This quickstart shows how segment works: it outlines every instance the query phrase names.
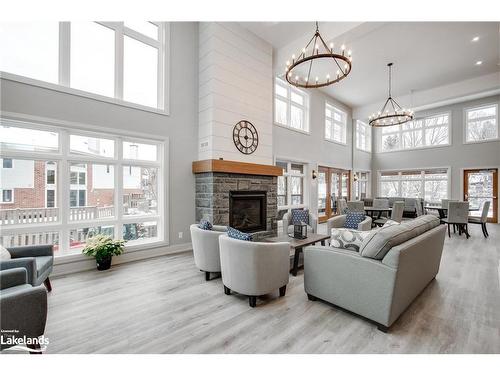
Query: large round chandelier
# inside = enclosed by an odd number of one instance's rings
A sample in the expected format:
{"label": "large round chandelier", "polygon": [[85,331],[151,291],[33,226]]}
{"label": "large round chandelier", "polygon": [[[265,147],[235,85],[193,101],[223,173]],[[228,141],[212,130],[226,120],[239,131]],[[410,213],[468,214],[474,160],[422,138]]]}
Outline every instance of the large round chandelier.
{"label": "large round chandelier", "polygon": [[392,97],[391,93],[392,77],[392,67],[393,63],[388,63],[389,75],[389,79],[388,98],[379,112],[370,116],[369,117],[369,125],[375,127],[381,127],[397,125],[405,123],[414,119],[414,112],[401,107]]}
{"label": "large round chandelier", "polygon": [[319,31],[318,23],[316,21],[316,30],[313,36],[297,57],[293,54],[290,60],[286,62],[285,78],[293,86],[304,88],[317,88],[327,86],[343,79],[349,74],[352,68],[352,58],[350,49],[346,55],[346,46],[342,45],[339,53],[334,53],[334,44],[330,43],[328,47]]}

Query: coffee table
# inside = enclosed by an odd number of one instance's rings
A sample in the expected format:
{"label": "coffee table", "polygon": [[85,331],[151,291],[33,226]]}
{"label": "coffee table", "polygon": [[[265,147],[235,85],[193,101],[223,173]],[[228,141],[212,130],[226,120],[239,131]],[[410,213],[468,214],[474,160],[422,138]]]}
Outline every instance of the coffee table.
{"label": "coffee table", "polygon": [[289,242],[291,250],[290,255],[294,255],[293,263],[293,267],[291,271],[292,275],[295,276],[297,275],[300,253],[303,252],[303,248],[307,246],[317,244],[315,243],[320,242],[322,246],[325,246],[325,241],[331,237],[329,235],[321,234],[311,233],[304,239],[297,239],[292,237],[288,235],[282,235],[274,237],[268,237],[263,239],[264,242]]}

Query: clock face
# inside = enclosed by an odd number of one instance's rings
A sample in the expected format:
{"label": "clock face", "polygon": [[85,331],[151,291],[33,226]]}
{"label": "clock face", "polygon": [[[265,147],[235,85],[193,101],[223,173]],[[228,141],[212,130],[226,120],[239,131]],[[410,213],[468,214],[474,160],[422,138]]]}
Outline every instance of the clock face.
{"label": "clock face", "polygon": [[235,125],[233,131],[233,140],[235,145],[241,153],[246,154],[251,154],[257,149],[258,143],[258,133],[253,124],[246,120],[242,120]]}

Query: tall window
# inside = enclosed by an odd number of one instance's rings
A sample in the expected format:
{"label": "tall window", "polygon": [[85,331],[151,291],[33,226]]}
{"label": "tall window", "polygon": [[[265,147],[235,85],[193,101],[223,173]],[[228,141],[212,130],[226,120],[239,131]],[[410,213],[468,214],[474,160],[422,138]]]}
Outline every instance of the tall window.
{"label": "tall window", "polygon": [[303,91],[293,87],[284,81],[276,77],[275,82],[275,98],[274,103],[275,119],[275,123],[281,125],[305,132],[309,132],[309,96]]}
{"label": "tall window", "polygon": [[441,199],[446,199],[449,195],[448,191],[449,187],[449,174],[447,168],[438,168],[434,169],[395,171],[382,171],[379,175],[379,195],[385,197],[396,197],[423,198],[427,201],[432,202],[440,202]]}
{"label": "tall window", "polygon": [[489,105],[467,109],[466,112],[466,116],[465,137],[467,143],[479,142],[487,140],[494,140],[499,138],[498,121],[498,105]]}
{"label": "tall window", "polygon": [[165,95],[166,91],[166,44],[168,40],[168,25],[164,23],[154,23],[145,21],[132,23],[114,22],[13,22],[0,24],[0,71],[14,74],[121,100],[139,105],[161,109],[166,109]]}
{"label": "tall window", "polygon": [[13,158],[13,168],[0,169],[2,200],[0,204],[0,212],[2,231],[0,242],[3,246],[12,246],[36,244],[55,244],[56,256],[79,253],[88,239],[97,234],[104,234],[128,240],[128,246],[163,241],[163,194],[160,188],[163,184],[163,142],[144,139],[132,139],[112,134],[94,132],[1,119],[0,124],[0,147],[1,157]]}
{"label": "tall window", "polygon": [[278,231],[281,232],[282,228],[282,218],[284,214],[294,208],[302,208],[306,206],[304,190],[305,184],[305,165],[298,163],[283,161],[277,161],[275,164],[283,169],[283,175],[278,177],[278,187],[277,191],[278,207]]}
{"label": "tall window", "polygon": [[332,141],[343,144],[346,144],[347,136],[347,114],[343,111],[327,103],[325,105],[325,138]]}
{"label": "tall window", "polygon": [[422,118],[399,125],[384,127],[378,132],[379,136],[380,148],[383,151],[391,151],[448,145],[450,144],[450,113],[443,113]]}
{"label": "tall window", "polygon": [[367,197],[369,193],[370,182],[369,180],[370,176],[370,172],[360,171],[359,172],[355,172],[354,177],[354,198],[357,200],[361,200]]}
{"label": "tall window", "polygon": [[356,123],[356,145],[357,149],[364,151],[371,152],[371,127],[367,124],[361,121],[357,120]]}

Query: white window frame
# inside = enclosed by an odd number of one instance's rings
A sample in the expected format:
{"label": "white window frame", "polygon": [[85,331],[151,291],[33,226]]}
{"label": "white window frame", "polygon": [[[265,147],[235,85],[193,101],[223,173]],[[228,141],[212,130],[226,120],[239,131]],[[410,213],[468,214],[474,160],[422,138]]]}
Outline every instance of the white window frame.
{"label": "white window frame", "polygon": [[[286,178],[287,196],[287,204],[283,206],[278,206],[278,211],[285,210],[289,210],[299,208],[308,208],[308,203],[306,191],[306,185],[307,165],[302,162],[296,162],[285,160],[277,159],[275,164],[282,163],[287,164],[287,168],[282,175]],[[294,205],[291,204],[292,200],[292,186],[291,177],[302,177],[302,204]],[[303,165],[303,173],[291,173],[292,164]]]}
{"label": "white window frame", "polygon": [[[15,203],[14,200],[14,189],[0,189],[0,203],[7,204],[11,204]],[[6,191],[11,191],[11,200],[9,201],[4,201],[3,198],[3,192]]]}
{"label": "white window frame", "polygon": [[[169,245],[168,219],[165,215],[168,210],[167,172],[168,164],[168,138],[161,137],[153,138],[144,138],[139,133],[116,130],[84,124],[79,124],[19,114],[3,113],[0,119],[9,121],[13,126],[55,132],[59,134],[59,150],[53,153],[41,152],[28,152],[1,148],[0,157],[6,157],[17,159],[52,161],[57,163],[56,175],[59,190],[56,194],[56,207],[60,208],[57,221],[38,224],[27,224],[3,226],[1,231],[3,235],[28,233],[49,232],[58,232],[61,249],[56,258],[71,261],[75,259],[83,259],[83,254],[67,253],[71,250],[63,246],[69,246],[69,236],[70,230],[105,225],[113,225],[115,238],[122,238],[122,225],[126,224],[153,221],[157,222],[157,238],[150,240],[144,240],[134,241],[125,245],[126,251],[140,251]],[[70,164],[75,162],[82,163],[111,164],[115,167],[114,200],[115,213],[113,217],[88,220],[69,221]],[[122,195],[123,165],[150,167],[158,167],[158,212],[154,215],[123,215]],[[69,134],[85,134],[93,137],[112,138],[115,142],[115,156],[111,158],[91,155],[72,155],[69,150]],[[156,161],[131,160],[121,159],[122,141],[132,141],[157,145],[158,157]]]}
{"label": "white window frame", "polygon": [[406,172],[415,172],[415,174],[420,173],[420,179],[416,180],[421,182],[421,190],[422,194],[419,198],[425,199],[425,182],[435,180],[442,180],[440,179],[432,178],[432,174],[429,174],[430,177],[426,177],[425,170],[442,170],[446,169],[447,177],[447,194],[446,199],[449,199],[451,196],[451,167],[447,166],[441,167],[419,168],[406,169],[388,170],[379,170],[377,174],[377,196],[382,196],[381,188],[382,180],[382,174],[385,172],[394,173],[398,173],[393,178],[384,180],[384,182],[392,181],[396,181],[398,184],[398,190],[396,196],[398,197],[402,197],[402,183],[403,181],[402,174]]}
{"label": "white window frame", "polygon": [[[310,99],[309,94],[304,91],[294,87],[281,79],[276,77],[273,88],[274,93],[273,98],[273,123],[277,126],[290,130],[309,135],[310,134],[309,113],[309,103]],[[295,128],[291,126],[291,107],[293,106],[302,109],[303,113],[303,123],[306,129],[301,129]],[[276,99],[286,102],[287,106],[287,117],[286,124],[281,123],[276,121]],[[291,100],[291,96],[292,92],[303,97],[303,106]],[[287,97],[279,95],[276,91],[276,85],[277,85],[288,91],[287,92]]]}
{"label": "white window frame", "polygon": [[[491,104],[486,104],[470,107],[464,108],[463,120],[464,124],[463,129],[463,144],[470,144],[490,142],[495,142],[500,140],[500,134],[499,115],[498,113],[499,107],[497,103],[489,103]],[[471,140],[467,140],[468,128],[469,123],[468,118],[468,112],[484,108],[488,108],[493,106],[495,109],[495,116],[490,116],[479,118],[484,119],[493,118],[496,120],[497,134],[497,138],[491,138],[483,140],[476,140],[478,141]],[[477,121],[477,119],[474,120]]]}
{"label": "white window frame", "polygon": [[[347,145],[347,112],[343,110],[328,102],[325,102],[325,108],[324,113],[325,117],[324,126],[324,139],[330,142],[345,146]],[[342,141],[340,141],[333,139],[333,128],[334,124],[340,125],[342,130]],[[327,137],[326,132],[327,124],[327,120],[331,121],[332,126],[331,133],[332,137]],[[343,120],[339,121],[334,119],[334,114],[335,112],[339,114]],[[326,115],[327,108],[333,115],[330,117]]]}
{"label": "white window frame", "polygon": [[[356,149],[364,152],[371,153],[372,132],[372,128],[366,123],[360,120],[356,120],[356,130],[355,128],[356,134]],[[360,134],[362,132],[363,132],[365,137],[365,144],[366,148],[361,147],[359,144]]]}
{"label": "white window frame", "polygon": [[[383,128],[377,128],[377,153],[385,153],[405,151],[410,151],[427,149],[432,148],[448,147],[452,145],[452,115],[450,110],[449,111],[430,114],[416,121],[423,121],[422,128],[422,146],[407,148],[403,148],[403,134],[413,132],[415,129],[403,129],[403,125],[395,125],[388,128],[395,130],[393,130],[383,133]],[[443,126],[444,125],[428,126],[425,125],[425,121],[435,117],[444,116],[448,116],[448,143],[437,145],[426,145],[426,129]],[[400,147],[392,150],[384,150],[383,148],[382,139],[383,135],[392,135],[394,134],[398,136],[398,138]]]}
{"label": "white window frame", "polygon": [[[3,71],[0,71],[2,79],[18,82],[91,99],[160,114],[169,115],[169,92],[170,76],[168,67],[170,62],[170,23],[166,22],[151,22],[158,26],[158,41],[151,38],[127,27],[121,22],[95,22],[115,31],[115,77],[114,98],[74,88],[70,84],[70,39],[71,27],[69,22],[59,22],[59,51],[58,84],[52,83]],[[157,96],[157,108],[123,100],[123,62],[124,55],[123,50],[124,36],[130,37],[158,49]]]}
{"label": "white window frame", "polygon": [[[366,184],[366,197],[369,198],[371,197],[371,171],[369,170],[357,170],[353,172],[353,180],[352,195],[354,199],[358,199],[358,197],[356,197],[356,184],[357,186],[358,191],[360,191],[361,182],[365,182]],[[362,174],[365,173],[367,177],[365,178],[367,179],[361,178],[361,174]],[[358,176],[356,182],[354,176]]]}

